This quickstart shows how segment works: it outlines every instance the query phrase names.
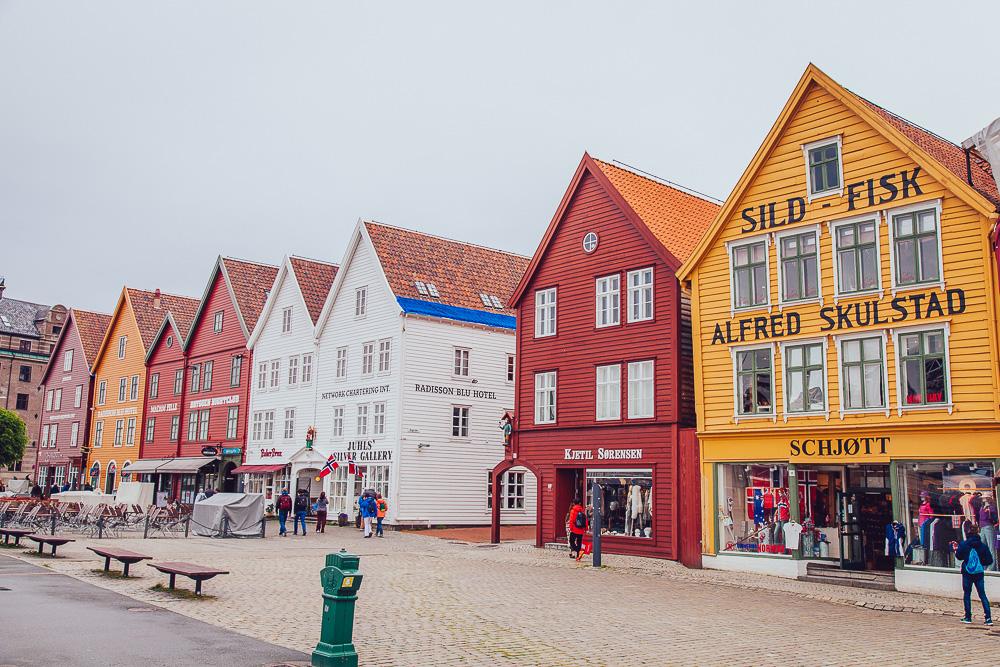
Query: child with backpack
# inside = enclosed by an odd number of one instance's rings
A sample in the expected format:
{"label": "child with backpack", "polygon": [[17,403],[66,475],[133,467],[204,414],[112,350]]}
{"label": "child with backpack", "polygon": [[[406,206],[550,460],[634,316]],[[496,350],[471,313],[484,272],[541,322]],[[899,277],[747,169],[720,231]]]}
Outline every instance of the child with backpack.
{"label": "child with backpack", "polygon": [[279,527],[279,536],[287,536],[286,520],[293,507],[293,503],[286,488],[277,499],[276,506],[278,511]]}
{"label": "child with backpack", "polygon": [[387,501],[383,497],[381,493],[376,493],[376,510],[377,508],[376,520],[377,524],[375,533],[377,537],[384,537],[383,525],[383,521],[387,513],[388,507]]}
{"label": "child with backpack", "polygon": [[569,530],[570,554],[571,558],[577,558],[582,547],[583,537],[587,530],[588,526],[588,521],[586,511],[582,505],[579,497],[575,497],[569,513]]}
{"label": "child with backpack", "polygon": [[963,586],[964,615],[962,622],[968,624],[972,623],[971,602],[971,592],[974,585],[983,607],[985,618],[985,625],[992,626],[991,611],[990,604],[985,592],[984,571],[992,564],[994,559],[987,545],[983,543],[979,535],[979,527],[973,524],[967,528],[967,539],[960,544],[952,542],[952,546],[956,553],[956,558],[963,563],[961,567]]}

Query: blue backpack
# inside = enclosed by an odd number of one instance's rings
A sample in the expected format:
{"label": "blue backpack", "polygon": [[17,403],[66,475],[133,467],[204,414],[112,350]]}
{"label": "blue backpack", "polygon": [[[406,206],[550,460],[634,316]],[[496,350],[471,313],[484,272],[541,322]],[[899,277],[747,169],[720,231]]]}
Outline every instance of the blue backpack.
{"label": "blue backpack", "polygon": [[966,572],[971,575],[975,575],[982,574],[984,571],[980,558],[976,549],[975,548],[971,548],[968,556],[965,562],[964,567]]}

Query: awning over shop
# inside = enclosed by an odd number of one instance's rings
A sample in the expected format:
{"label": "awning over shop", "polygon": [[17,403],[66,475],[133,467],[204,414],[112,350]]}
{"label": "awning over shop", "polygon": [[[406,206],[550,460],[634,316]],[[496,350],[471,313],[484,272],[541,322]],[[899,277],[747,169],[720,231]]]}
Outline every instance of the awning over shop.
{"label": "awning over shop", "polygon": [[133,474],[148,474],[154,472],[172,459],[140,459],[131,463],[122,471]]}
{"label": "awning over shop", "polygon": [[217,460],[215,457],[185,457],[172,459],[168,461],[156,469],[156,473],[168,473],[173,474],[194,473]]}
{"label": "awning over shop", "polygon": [[286,464],[252,464],[250,465],[242,465],[232,470],[232,474],[265,473],[275,472],[281,470],[286,467]]}

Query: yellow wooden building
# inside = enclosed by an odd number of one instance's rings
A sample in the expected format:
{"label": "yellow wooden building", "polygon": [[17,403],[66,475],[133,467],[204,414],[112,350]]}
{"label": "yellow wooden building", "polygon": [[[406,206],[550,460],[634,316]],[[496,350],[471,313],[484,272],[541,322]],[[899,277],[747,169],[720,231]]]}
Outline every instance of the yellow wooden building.
{"label": "yellow wooden building", "polygon": [[[886,573],[867,580],[905,590],[953,590],[956,569],[949,542],[961,539],[974,522],[995,550],[997,461],[1000,457],[1000,383],[998,367],[996,228],[1000,195],[987,161],[849,91],[810,64],[704,240],[677,274],[691,291],[703,497],[703,561],[707,567],[829,578],[854,570]],[[1000,590],[1000,575],[987,584]]]}

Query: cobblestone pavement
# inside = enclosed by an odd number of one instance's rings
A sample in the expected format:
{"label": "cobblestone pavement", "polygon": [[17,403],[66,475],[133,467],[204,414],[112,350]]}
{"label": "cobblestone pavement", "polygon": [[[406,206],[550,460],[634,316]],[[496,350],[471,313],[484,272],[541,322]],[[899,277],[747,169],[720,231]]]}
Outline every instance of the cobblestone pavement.
{"label": "cobblestone pavement", "polygon": [[19,556],[138,599],[273,643],[308,652],[317,642],[321,609],[319,577],[325,554],[343,547],[360,556],[364,578],[357,610],[355,640],[363,666],[414,665],[694,665],[698,664],[869,665],[878,663],[939,666],[963,655],[979,662],[1000,651],[1000,638],[977,626],[964,628],[953,614],[961,601],[792,581],[767,576],[687,570],[671,562],[605,555],[606,568],[598,570],[572,561],[565,552],[540,550],[520,541],[496,546],[449,541],[416,534],[388,533],[385,539],[362,539],[354,528],[332,528],[326,535],[252,540],[183,539],[115,540],[113,544],[161,558],[223,567],[233,573],[205,583],[211,599],[186,601],[149,589],[166,578],[144,565],[133,569],[142,578],[110,579],[92,571],[102,563],[84,548],[95,541],[81,540],[59,549],[67,558],[46,561],[30,555]]}

